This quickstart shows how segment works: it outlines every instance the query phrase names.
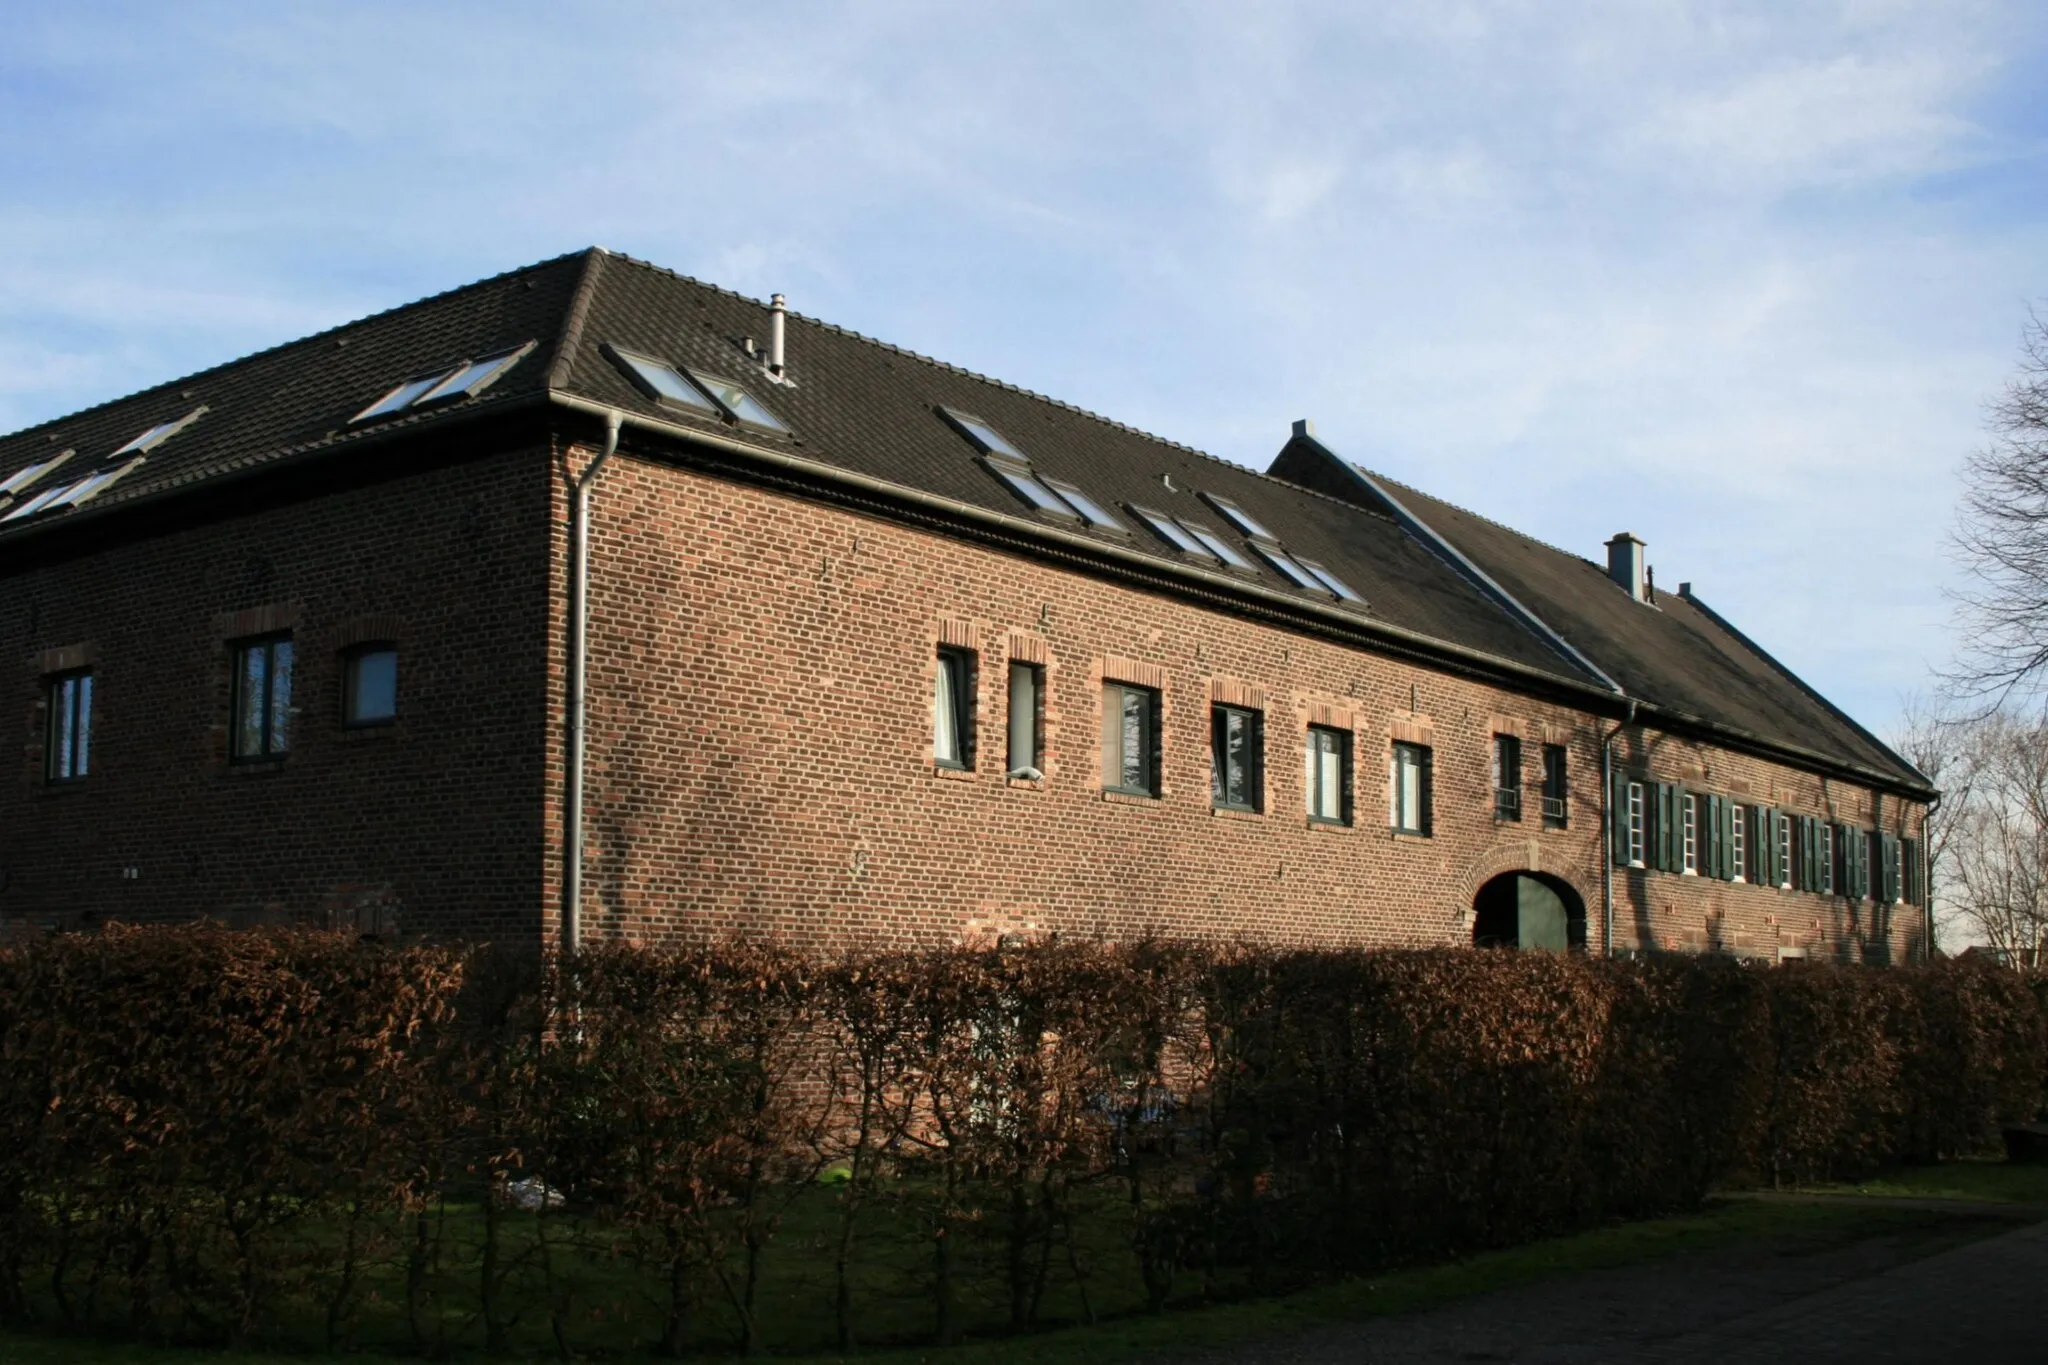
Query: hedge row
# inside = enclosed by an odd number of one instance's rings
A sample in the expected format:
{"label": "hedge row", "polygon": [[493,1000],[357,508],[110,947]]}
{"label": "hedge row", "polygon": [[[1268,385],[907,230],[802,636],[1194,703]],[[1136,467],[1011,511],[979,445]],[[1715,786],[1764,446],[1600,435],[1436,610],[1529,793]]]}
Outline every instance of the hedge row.
{"label": "hedge row", "polygon": [[1081,1311],[1148,1306],[1525,1240],[1603,1220],[1688,1208],[1721,1183],[1837,1177],[1996,1146],[2000,1124],[2033,1117],[2043,1100],[2043,1004],[2018,974],[1956,964],[1892,970],[1461,951],[1342,952],[1068,942],[811,957],[750,942],[676,953],[604,947],[557,974],[478,950],[378,946],[331,935],[239,933],[193,925],[52,938],[0,951],[0,1316],[163,1340],[359,1344],[441,1349],[466,1341],[502,1350],[541,1320],[559,1350],[638,1344],[677,1354],[727,1328],[742,1350],[775,1343],[763,1284],[795,1284],[842,1350],[866,1333],[884,1291],[921,1300],[918,1334],[944,1344],[989,1322],[1027,1329],[1055,1298]]}

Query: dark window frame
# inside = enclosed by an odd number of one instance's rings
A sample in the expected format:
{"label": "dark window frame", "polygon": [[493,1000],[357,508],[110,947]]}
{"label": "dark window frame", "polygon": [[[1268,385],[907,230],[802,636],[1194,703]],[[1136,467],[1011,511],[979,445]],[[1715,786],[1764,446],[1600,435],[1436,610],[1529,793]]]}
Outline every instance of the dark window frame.
{"label": "dark window frame", "polygon": [[[1103,728],[1102,779],[1105,792],[1156,799],[1162,795],[1160,749],[1162,695],[1159,689],[1113,680],[1103,683]],[[1129,771],[1125,760],[1130,746],[1126,726],[1129,715],[1127,699],[1133,697],[1142,702],[1139,760],[1143,785],[1131,786],[1124,780]],[[1111,781],[1112,754],[1115,762],[1116,780]]]}
{"label": "dark window frame", "polygon": [[[1316,823],[1350,827],[1355,821],[1353,759],[1353,736],[1350,730],[1332,726],[1309,725],[1305,740],[1305,802],[1308,820]],[[1324,752],[1332,753],[1337,764],[1339,785],[1338,814],[1333,816],[1318,812],[1317,801],[1321,788],[1317,761]],[[1334,748],[1326,752],[1317,748],[1318,736],[1326,736],[1334,741]]]}
{"label": "dark window frame", "polygon": [[46,723],[44,777],[49,785],[63,785],[81,781],[90,774],[94,680],[91,668],[80,668],[46,676],[45,683]]}
{"label": "dark window frame", "polygon": [[[964,646],[939,645],[936,651],[936,671],[933,686],[933,755],[936,766],[953,771],[974,771],[976,728],[975,688],[977,684],[975,651]],[[938,748],[939,685],[949,672],[952,676],[953,698],[953,718],[957,755],[952,757],[939,755]]]}
{"label": "dark window frame", "polygon": [[[395,724],[399,717],[397,661],[399,653],[397,645],[389,641],[365,641],[342,651],[341,662],[342,686],[342,724],[345,729],[373,729]],[[390,654],[393,660],[392,700],[390,713],[367,717],[357,715],[360,680],[357,672],[364,660],[372,656]]]}
{"label": "dark window frame", "polygon": [[[1390,753],[1390,827],[1394,833],[1427,838],[1433,836],[1433,746],[1406,741],[1393,741]],[[1417,790],[1416,811],[1408,812],[1403,809],[1403,757],[1410,759],[1417,772]],[[1413,815],[1412,822],[1404,823],[1403,817]]]}
{"label": "dark window frame", "polygon": [[1493,771],[1493,809],[1496,822],[1522,822],[1522,740],[1518,735],[1497,732],[1494,736]]}
{"label": "dark window frame", "polygon": [[[233,763],[276,762],[289,755],[292,742],[291,693],[296,671],[296,653],[291,632],[282,632],[231,641],[229,753]],[[260,650],[264,660],[259,732],[254,750],[244,746],[243,720],[249,673],[247,660]],[[281,699],[276,694],[280,645],[285,652],[285,696]],[[283,735],[275,730],[281,701],[284,719]]]}
{"label": "dark window frame", "polygon": [[[1263,713],[1256,708],[1214,702],[1211,708],[1212,808],[1260,814],[1264,808],[1264,752]],[[1228,744],[1230,722],[1234,719],[1242,720],[1249,737],[1241,753],[1241,772],[1236,773],[1239,789],[1249,793],[1249,801],[1230,800],[1232,758]]]}
{"label": "dark window frame", "polygon": [[[1027,776],[1026,769],[1034,770],[1043,778],[1045,766],[1044,722],[1046,669],[1043,664],[1013,659],[1009,663],[1006,698],[1006,772],[1011,776]],[[1020,672],[1031,677],[1031,714],[1026,718],[1029,753],[1021,763],[1018,752],[1018,679]]]}
{"label": "dark window frame", "polygon": [[1569,829],[1570,784],[1569,777],[1569,747],[1561,744],[1545,744],[1542,749],[1543,779],[1542,802],[1542,822],[1545,829]]}

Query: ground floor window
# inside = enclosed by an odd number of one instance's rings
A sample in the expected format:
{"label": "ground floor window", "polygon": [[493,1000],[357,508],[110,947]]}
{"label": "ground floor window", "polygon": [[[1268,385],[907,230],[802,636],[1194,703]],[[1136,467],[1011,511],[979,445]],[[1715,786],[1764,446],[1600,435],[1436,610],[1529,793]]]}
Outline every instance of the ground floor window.
{"label": "ground floor window", "polygon": [[89,770],[92,723],[93,676],[89,671],[79,671],[50,678],[47,689],[48,727],[46,746],[46,779],[51,782],[72,781],[86,776]]}
{"label": "ground floor window", "polygon": [[234,647],[232,756],[239,760],[279,757],[288,752],[291,742],[293,643],[289,635],[239,642]]}

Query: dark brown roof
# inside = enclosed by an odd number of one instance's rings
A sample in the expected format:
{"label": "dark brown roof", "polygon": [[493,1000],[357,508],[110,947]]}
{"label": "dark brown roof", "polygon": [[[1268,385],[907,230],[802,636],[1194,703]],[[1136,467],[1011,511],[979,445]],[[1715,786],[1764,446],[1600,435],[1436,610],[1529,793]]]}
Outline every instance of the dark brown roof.
{"label": "dark brown roof", "polygon": [[[1238,502],[1294,552],[1324,564],[1368,599],[1368,610],[1348,613],[1362,632],[1440,642],[1465,656],[1496,660],[1514,676],[1575,691],[1606,692],[1602,672],[1660,707],[1922,785],[1917,775],[1703,610],[1668,598],[1661,613],[1628,602],[1595,567],[1406,489],[1416,511],[1570,643],[1564,646],[1399,516],[1303,460],[1263,475],[1050,399],[794,314],[788,321],[789,384],[773,383],[742,340],[767,335],[762,303],[597,248],[491,278],[0,439],[0,479],[67,446],[78,451],[68,471],[88,467],[151,426],[206,407],[201,419],[151,452],[141,467],[83,507],[0,524],[0,546],[27,541],[48,528],[289,457],[345,458],[354,445],[548,398],[579,400],[1017,519],[1029,526],[1031,512],[975,458],[976,451],[938,413],[942,405],[982,417],[1028,456],[1038,473],[1072,482],[1131,524],[1131,538],[1101,543],[1148,556],[1171,575],[1188,565],[1127,514],[1130,502],[1205,524],[1248,553],[1247,540],[1199,498],[1204,492]],[[658,405],[628,381],[604,352],[610,344],[736,380],[790,425],[787,437],[736,427]],[[358,425],[349,419],[403,380],[531,342],[533,350],[477,396]],[[1257,582],[1266,591],[1310,602],[1263,562]]]}

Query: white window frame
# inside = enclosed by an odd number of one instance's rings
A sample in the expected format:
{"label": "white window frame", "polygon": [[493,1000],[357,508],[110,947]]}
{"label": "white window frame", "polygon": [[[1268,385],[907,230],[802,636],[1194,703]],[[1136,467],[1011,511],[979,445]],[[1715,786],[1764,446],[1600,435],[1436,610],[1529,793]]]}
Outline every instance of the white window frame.
{"label": "white window frame", "polygon": [[1691,792],[1683,794],[1682,817],[1683,841],[1682,874],[1692,876],[1698,876],[1698,798]]}
{"label": "white window frame", "polygon": [[1630,780],[1627,785],[1627,836],[1628,867],[1640,869],[1646,867],[1646,816],[1644,783]]}
{"label": "white window frame", "polygon": [[1772,817],[1774,824],[1773,835],[1783,873],[1778,884],[1780,890],[1790,890],[1794,888],[1793,845],[1790,815],[1778,811]]}
{"label": "white window frame", "polygon": [[1730,865],[1732,882],[1741,883],[1748,881],[1747,836],[1746,823],[1749,809],[1746,805],[1730,803],[1731,818]]}

